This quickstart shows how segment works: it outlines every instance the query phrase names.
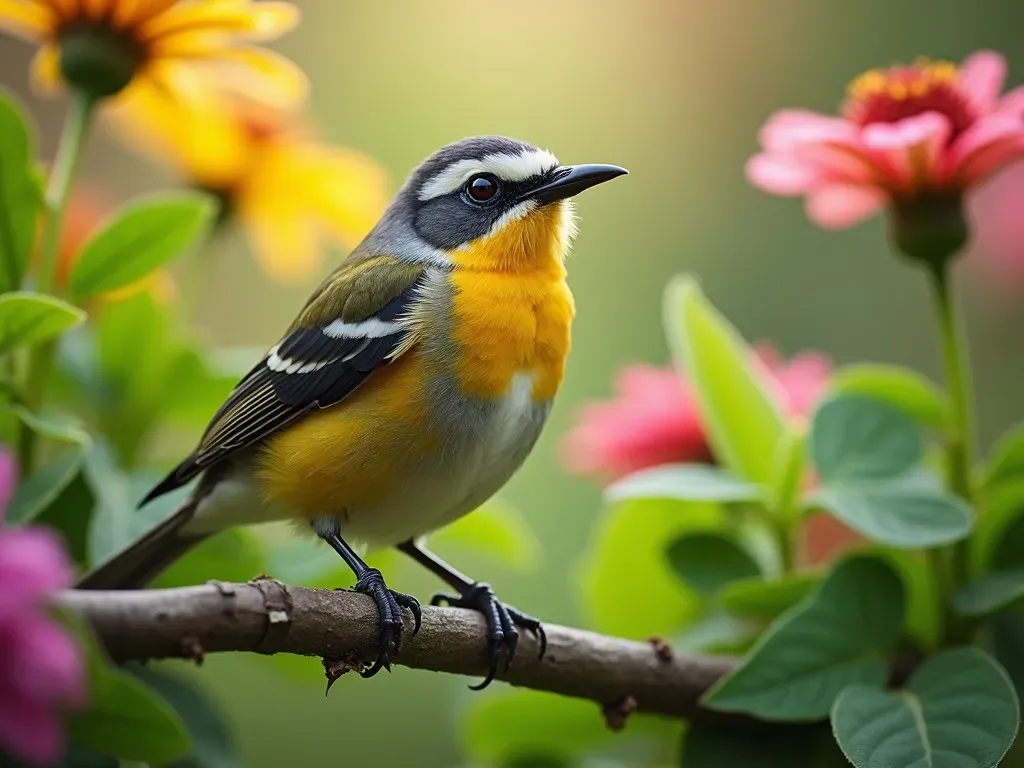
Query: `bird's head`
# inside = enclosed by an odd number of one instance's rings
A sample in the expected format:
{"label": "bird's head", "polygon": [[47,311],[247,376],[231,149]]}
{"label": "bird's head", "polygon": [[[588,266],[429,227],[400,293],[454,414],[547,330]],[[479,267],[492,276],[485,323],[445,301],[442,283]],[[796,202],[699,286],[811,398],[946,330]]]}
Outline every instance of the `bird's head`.
{"label": "bird's head", "polygon": [[570,198],[587,188],[627,173],[625,169],[610,165],[561,166],[552,153],[522,141],[491,135],[464,139],[439,149],[414,170],[371,237],[378,239],[401,240],[400,256],[414,260],[440,262],[466,269],[502,270],[561,263],[575,229]]}

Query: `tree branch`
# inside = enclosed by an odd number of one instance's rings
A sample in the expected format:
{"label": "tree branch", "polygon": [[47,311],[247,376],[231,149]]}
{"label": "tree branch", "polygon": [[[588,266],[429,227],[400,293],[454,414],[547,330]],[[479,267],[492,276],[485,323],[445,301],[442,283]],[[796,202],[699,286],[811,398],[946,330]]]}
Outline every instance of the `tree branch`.
{"label": "tree branch", "polygon": [[[371,599],[355,592],[311,590],[262,579],[246,584],[212,583],[197,587],[134,591],[65,591],[58,602],[88,622],[115,661],[173,658],[201,659],[203,653],[237,651],[299,654],[339,660],[342,667],[374,659],[377,634],[377,611]],[[698,706],[700,696],[718,679],[736,665],[735,658],[676,654],[663,645],[625,640],[546,623],[548,650],[543,660],[538,660],[538,641],[528,633],[522,633],[514,665],[498,677],[514,685],[592,700],[603,706],[610,725],[634,708],[645,712],[704,721],[735,722],[743,718],[710,712]],[[414,638],[408,628],[396,663],[410,667],[480,677],[487,668],[486,627],[482,615],[466,609],[423,607],[422,628]]]}

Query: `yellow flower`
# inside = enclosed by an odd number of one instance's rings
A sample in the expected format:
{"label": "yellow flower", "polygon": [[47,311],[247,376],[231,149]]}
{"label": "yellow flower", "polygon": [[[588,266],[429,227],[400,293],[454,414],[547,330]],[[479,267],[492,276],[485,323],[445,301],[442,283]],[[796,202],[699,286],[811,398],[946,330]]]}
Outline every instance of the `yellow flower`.
{"label": "yellow flower", "polygon": [[190,87],[193,81],[209,74],[208,69],[214,67],[226,86],[252,90],[267,98],[287,104],[303,98],[307,86],[303,73],[291,61],[251,43],[273,39],[292,28],[298,21],[299,9],[287,2],[252,2],[248,0],[0,0],[0,29],[42,45],[33,63],[33,85],[43,93],[52,93],[64,82],[95,98],[111,96],[132,83],[148,81],[171,93]]}
{"label": "yellow flower", "polygon": [[280,281],[300,281],[314,276],[328,241],[351,247],[360,241],[380,217],[387,202],[386,176],[378,163],[352,150],[320,143],[293,111],[276,109],[254,101],[197,86],[186,100],[169,101],[153,88],[132,88],[109,114],[125,141],[165,162],[173,163],[191,184],[219,196],[225,213],[245,231],[259,263],[270,276]]}

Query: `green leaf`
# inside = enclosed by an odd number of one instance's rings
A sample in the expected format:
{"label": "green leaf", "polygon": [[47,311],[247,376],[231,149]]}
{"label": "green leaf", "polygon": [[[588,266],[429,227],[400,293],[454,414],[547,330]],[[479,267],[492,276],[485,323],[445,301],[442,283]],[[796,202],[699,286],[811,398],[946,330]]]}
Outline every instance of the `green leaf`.
{"label": "green leaf", "polygon": [[67,414],[48,412],[33,413],[21,405],[17,405],[12,409],[21,422],[38,435],[51,439],[84,447],[89,445],[91,439],[84,426],[78,418]]}
{"label": "green leaf", "polygon": [[698,532],[684,535],[671,542],[666,553],[670,564],[679,577],[697,591],[708,597],[715,595],[722,587],[737,580],[760,575],[759,567],[751,555],[735,542],[724,535]]}
{"label": "green leaf", "polygon": [[238,754],[234,736],[223,714],[208,695],[184,676],[170,672],[165,665],[155,666],[132,664],[129,672],[157,692],[169,703],[184,722],[191,742],[191,750],[189,754],[170,763],[168,768],[239,768],[242,764]]}
{"label": "green leaf", "polygon": [[0,295],[0,354],[4,354],[16,348],[36,344],[50,340],[81,323],[85,318],[85,313],[73,306],[51,296],[23,291],[18,291]]}
{"label": "green leaf", "polygon": [[687,627],[685,631],[672,639],[671,644],[676,651],[687,653],[726,653],[733,654],[747,651],[760,630],[756,623],[725,614],[715,610]]}
{"label": "green leaf", "polygon": [[431,547],[439,552],[469,552],[484,556],[491,562],[522,571],[530,570],[536,567],[540,559],[541,546],[525,518],[515,507],[496,499],[492,499],[471,513],[428,537]]}
{"label": "green leaf", "polygon": [[796,573],[784,577],[780,580],[766,581],[760,578],[753,578],[736,581],[726,585],[718,595],[718,599],[723,608],[731,614],[766,620],[772,620],[813,594],[819,587],[822,580],[819,575],[807,573]]}
{"label": "green leaf", "polygon": [[1018,698],[1024,696],[1024,654],[1020,653],[1024,645],[1024,615],[1016,611],[1008,611],[993,616],[989,623],[992,650],[998,661],[1002,664],[1012,681]]}
{"label": "green leaf", "polygon": [[195,192],[174,192],[137,198],[126,205],[84,245],[70,276],[70,291],[78,300],[121,288],[137,281],[163,265],[197,242],[204,233],[217,207],[208,195]]}
{"label": "green leaf", "polygon": [[824,401],[813,417],[810,439],[811,456],[823,483],[894,478],[908,471],[921,460],[924,450],[923,439],[916,425],[896,409],[881,402],[860,396],[841,396]]}
{"label": "green leaf", "polygon": [[964,616],[984,616],[1003,609],[1016,602],[1024,596],[1024,568],[997,572],[979,580],[964,585],[957,590],[955,597],[955,609]]}
{"label": "green leaf", "polygon": [[[718,505],[707,503],[643,500],[636,500],[604,508],[596,522],[577,574],[586,611],[594,630],[625,637],[641,639],[657,634],[669,636],[685,627],[700,614],[703,600],[678,580],[663,555],[668,543],[683,533],[718,528],[723,520],[723,511]],[[644,600],[637,600],[638,590],[643,590]],[[662,610],[650,611],[650,605],[662,606]],[[629,569],[623,569],[623,563],[630,563]]]}
{"label": "green leaf", "polygon": [[770,730],[759,732],[756,737],[739,737],[735,727],[729,726],[694,723],[689,726],[684,737],[681,764],[682,768],[817,768],[819,752],[823,751],[822,729],[818,727],[776,725]]}
{"label": "green leaf", "polygon": [[626,476],[605,489],[605,501],[612,503],[633,499],[675,499],[683,501],[755,501],[762,497],[762,490],[756,485],[742,481],[713,466],[698,464],[677,464],[644,469]]}
{"label": "green leaf", "polygon": [[827,510],[855,531],[874,541],[896,547],[907,548],[926,548],[950,543],[966,537],[972,526],[972,511],[962,499],[941,492],[923,488],[918,484],[896,480],[868,484],[824,486],[811,495],[810,502]]}
{"label": "green leaf", "polygon": [[794,430],[785,434],[777,446],[772,484],[769,488],[765,502],[769,510],[783,517],[782,523],[794,524],[800,515],[800,508],[797,502],[805,475],[806,455],[805,435],[801,431]]}
{"label": "green leaf", "polygon": [[84,451],[79,447],[64,454],[18,485],[4,515],[7,525],[27,524],[32,522],[60,497],[61,493],[68,487],[78,474],[83,462]]}
{"label": "green leaf", "polygon": [[992,450],[984,468],[982,485],[987,492],[1000,485],[1009,483],[1024,482],[1024,425],[1017,425],[1002,436]]}
{"label": "green leaf", "polygon": [[910,678],[904,691],[892,693],[868,685],[855,685],[843,691],[836,701],[831,716],[835,737],[849,760],[858,768],[888,768],[892,766],[912,766],[922,768],[989,768],[998,764],[1014,741],[1019,721],[1019,706],[1015,692],[1004,670],[986,654],[972,647],[943,651],[926,661]]}
{"label": "green leaf", "polygon": [[838,693],[848,685],[860,683],[881,685],[888,676],[884,653],[897,642],[903,622],[904,590],[902,582],[889,566],[878,558],[856,557],[839,562],[817,593],[781,616],[762,636],[737,669],[717,683],[703,698],[704,705],[716,710],[745,713],[767,720],[799,721],[826,717]]}
{"label": "green leaf", "polygon": [[216,411],[227,398],[242,376],[233,372],[223,372],[216,363],[214,356],[199,349],[186,347],[180,350],[169,366],[166,376],[167,382],[164,403],[164,418],[184,426],[203,428],[207,425]]}
{"label": "green leaf", "polygon": [[845,366],[832,374],[830,388],[832,392],[845,395],[861,395],[887,404],[899,410],[919,424],[939,428],[945,427],[948,419],[948,403],[940,388],[926,377],[913,370],[898,366],[868,363]]}
{"label": "green leaf", "polygon": [[76,742],[88,748],[123,759],[162,764],[185,755],[190,747],[188,736],[184,723],[174,710],[149,688],[126,673],[112,671],[95,692],[91,708],[70,718],[68,729],[69,736]]}
{"label": "green leaf", "polygon": [[19,289],[33,249],[38,211],[41,201],[40,189],[33,172],[35,153],[31,134],[23,112],[12,94],[0,88],[0,294]]}
{"label": "green leaf", "polygon": [[97,507],[89,533],[88,550],[90,564],[94,565],[103,562],[140,536],[154,524],[144,516],[135,514],[135,498],[130,478],[120,471],[109,447],[103,443],[96,443],[85,456],[85,472],[97,498]]}
{"label": "green leaf", "polygon": [[59,493],[33,520],[34,524],[50,526],[58,531],[63,539],[70,555],[80,570],[85,570],[89,565],[87,548],[89,528],[95,511],[96,501],[91,488],[85,477],[83,470],[80,466]]}
{"label": "green leaf", "polygon": [[740,477],[761,485],[769,485],[772,481],[777,447],[787,429],[774,393],[757,369],[753,352],[735,329],[703,296],[696,282],[687,275],[674,279],[668,286],[665,305],[665,320],[669,339],[676,362],[688,373],[698,397],[701,412],[716,458]]}
{"label": "green leaf", "polygon": [[614,735],[605,725],[592,703],[529,690],[515,690],[475,702],[461,724],[463,748],[468,757],[481,764],[504,765],[509,761],[529,755],[539,754],[572,759],[598,748]]}

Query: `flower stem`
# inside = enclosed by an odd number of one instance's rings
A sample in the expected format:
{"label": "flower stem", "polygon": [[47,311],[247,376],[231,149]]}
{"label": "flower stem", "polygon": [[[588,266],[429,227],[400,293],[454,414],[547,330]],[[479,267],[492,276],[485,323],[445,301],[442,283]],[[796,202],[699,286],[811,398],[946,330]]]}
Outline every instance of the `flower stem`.
{"label": "flower stem", "polygon": [[[969,368],[967,364],[967,350],[958,315],[957,304],[949,274],[948,263],[944,263],[929,270],[940,334],[950,408],[945,447],[947,484],[950,491],[968,502],[972,503],[971,472],[974,435],[973,398]],[[967,541],[963,540],[953,545],[951,584],[953,588],[966,582],[969,576]],[[949,641],[958,642],[969,640],[957,628],[962,623],[952,620],[946,627]],[[946,593],[943,598],[947,600],[952,596]]]}
{"label": "flower stem", "polygon": [[[61,289],[57,281],[59,247],[64,217],[96,103],[92,97],[76,91],[73,97],[55,161],[50,175],[45,197],[46,216],[36,282],[39,293],[59,294]],[[50,342],[35,347],[30,354],[26,377],[25,392],[30,410],[38,410],[43,398],[56,355],[56,342]],[[21,473],[26,476],[33,472],[35,457],[35,433],[22,423],[18,444]]]}

